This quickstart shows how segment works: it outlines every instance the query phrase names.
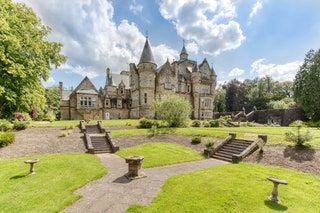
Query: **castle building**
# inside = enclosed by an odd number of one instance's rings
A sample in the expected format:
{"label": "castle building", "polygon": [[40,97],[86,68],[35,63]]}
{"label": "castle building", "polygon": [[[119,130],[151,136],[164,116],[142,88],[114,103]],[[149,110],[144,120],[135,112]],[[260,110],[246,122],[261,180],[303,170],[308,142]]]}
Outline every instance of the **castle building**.
{"label": "castle building", "polygon": [[62,81],[59,83],[61,99],[61,119],[82,119],[86,120],[93,119],[111,119],[134,118],[153,118],[154,116],[151,106],[153,101],[160,98],[165,95],[175,94],[181,96],[190,101],[193,109],[191,119],[211,119],[213,116],[213,104],[217,77],[213,68],[209,66],[208,60],[204,59],[202,63],[198,65],[196,61],[188,59],[188,54],[184,45],[180,54],[180,59],[171,63],[167,60],[162,66],[158,67],[154,59],[148,38],[147,38],[138,64],[130,63],[129,67],[129,71],[123,71],[119,74],[113,74],[107,67],[106,76],[105,87],[98,91],[88,77],[85,77],[74,90],[64,90]]}

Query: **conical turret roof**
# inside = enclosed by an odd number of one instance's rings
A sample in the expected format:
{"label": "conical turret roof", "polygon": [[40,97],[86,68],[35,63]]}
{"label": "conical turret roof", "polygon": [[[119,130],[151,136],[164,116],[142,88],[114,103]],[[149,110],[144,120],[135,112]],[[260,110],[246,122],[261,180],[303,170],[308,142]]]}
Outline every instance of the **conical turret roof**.
{"label": "conical turret roof", "polygon": [[152,52],[151,48],[149,44],[148,38],[147,38],[140,58],[139,64],[144,63],[153,63],[155,64],[154,58]]}

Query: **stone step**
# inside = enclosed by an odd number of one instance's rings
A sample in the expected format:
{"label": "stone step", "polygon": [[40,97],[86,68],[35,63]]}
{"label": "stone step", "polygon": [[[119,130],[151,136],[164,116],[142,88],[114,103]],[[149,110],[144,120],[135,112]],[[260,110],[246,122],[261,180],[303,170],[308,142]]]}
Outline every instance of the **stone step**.
{"label": "stone step", "polygon": [[98,151],[94,150],[94,153],[97,154],[107,153],[111,153],[111,151],[104,151],[106,150],[102,151]]}
{"label": "stone step", "polygon": [[231,155],[231,156],[235,154],[239,154],[241,153],[237,153],[231,152],[227,150],[220,150],[216,153],[219,153],[227,155]]}
{"label": "stone step", "polygon": [[229,152],[233,154],[239,154],[243,151],[241,150],[236,150],[232,149],[228,148],[230,149],[222,147],[223,148],[219,149],[219,153],[220,151]]}
{"label": "stone step", "polygon": [[228,144],[229,145],[222,146],[225,148],[230,149],[228,148],[240,151],[245,149],[248,147],[246,146],[240,146]]}
{"label": "stone step", "polygon": [[216,159],[223,160],[223,161],[232,162],[232,159],[219,156],[213,155],[212,157]]}
{"label": "stone step", "polygon": [[216,156],[218,156],[226,158],[232,159],[232,155],[231,154],[227,154],[216,152],[218,153],[213,154]]}

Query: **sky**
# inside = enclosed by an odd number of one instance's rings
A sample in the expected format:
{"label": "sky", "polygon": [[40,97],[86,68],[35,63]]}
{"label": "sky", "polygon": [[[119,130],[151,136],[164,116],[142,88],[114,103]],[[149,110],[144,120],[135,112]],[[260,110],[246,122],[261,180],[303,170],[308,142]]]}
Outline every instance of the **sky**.
{"label": "sky", "polygon": [[43,83],[46,87],[58,84],[62,80],[66,88],[76,87],[86,75],[93,81],[97,88],[104,85],[106,68],[109,67],[113,73],[119,73],[123,70],[129,70],[129,63],[138,63],[147,33],[157,65],[161,66],[168,58],[171,62],[178,59],[184,40],[190,58],[201,63],[205,57],[215,70],[219,84],[235,78],[242,80],[268,75],[279,81],[293,80],[296,73],[303,61],[305,54],[311,49],[320,49],[320,0],[186,0],[67,0],[15,0],[32,7],[43,23],[52,29],[48,40],[63,43],[62,54],[67,55],[68,61],[57,69],[53,69],[49,80]]}

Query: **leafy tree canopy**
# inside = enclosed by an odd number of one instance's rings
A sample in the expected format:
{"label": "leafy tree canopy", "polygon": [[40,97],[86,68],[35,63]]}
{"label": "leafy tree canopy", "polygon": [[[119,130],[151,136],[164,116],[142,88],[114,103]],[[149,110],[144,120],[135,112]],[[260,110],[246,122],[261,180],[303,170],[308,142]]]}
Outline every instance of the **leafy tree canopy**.
{"label": "leafy tree canopy", "polygon": [[311,50],[306,54],[303,65],[300,68],[300,69],[296,75],[294,83],[294,96],[297,102],[301,105],[304,110],[312,119],[316,120],[320,120],[320,49],[317,51]]}
{"label": "leafy tree canopy", "polygon": [[45,91],[46,104],[47,106],[45,111],[47,112],[45,113],[51,112],[55,113],[53,114],[57,116],[60,110],[60,91],[58,86],[51,86],[53,87],[46,88]]}
{"label": "leafy tree canopy", "polygon": [[32,9],[21,3],[14,3],[10,0],[1,0],[0,3],[0,117],[10,117],[14,111],[29,112],[34,108],[41,112],[45,107],[45,91],[40,80],[47,80],[49,76],[52,66],[57,67],[66,60],[65,56],[60,54],[62,44],[48,41],[47,37],[50,31],[49,27],[43,25]]}

